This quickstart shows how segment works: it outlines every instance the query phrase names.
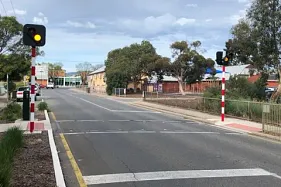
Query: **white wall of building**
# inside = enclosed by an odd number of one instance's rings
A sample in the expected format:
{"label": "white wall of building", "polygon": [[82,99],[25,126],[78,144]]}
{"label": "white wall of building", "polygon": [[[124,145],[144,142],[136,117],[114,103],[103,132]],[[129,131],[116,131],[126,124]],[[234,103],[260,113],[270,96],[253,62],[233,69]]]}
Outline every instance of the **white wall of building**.
{"label": "white wall of building", "polygon": [[48,65],[46,64],[42,64],[44,65],[36,65],[35,74],[35,76],[38,78],[36,79],[41,79],[45,80],[48,79]]}

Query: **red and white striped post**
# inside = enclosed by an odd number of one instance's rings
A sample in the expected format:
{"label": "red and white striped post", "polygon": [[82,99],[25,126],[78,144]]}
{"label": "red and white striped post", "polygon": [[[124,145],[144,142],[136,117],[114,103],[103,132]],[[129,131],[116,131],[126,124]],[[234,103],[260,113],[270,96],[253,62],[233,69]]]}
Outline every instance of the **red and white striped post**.
{"label": "red and white striped post", "polygon": [[31,89],[30,96],[31,100],[30,105],[30,132],[33,132],[34,130],[35,122],[35,113],[34,115],[35,109],[35,73],[36,57],[36,47],[34,46],[32,46],[31,55]]}
{"label": "red and white striped post", "polygon": [[224,122],[225,114],[225,67],[223,64],[222,69],[222,85],[221,96],[222,94],[221,103],[221,121]]}

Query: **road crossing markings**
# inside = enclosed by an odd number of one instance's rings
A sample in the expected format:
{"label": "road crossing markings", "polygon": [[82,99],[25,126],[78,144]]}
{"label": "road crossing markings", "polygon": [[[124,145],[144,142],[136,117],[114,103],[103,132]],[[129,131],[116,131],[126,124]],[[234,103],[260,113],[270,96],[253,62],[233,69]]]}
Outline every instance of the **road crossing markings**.
{"label": "road crossing markings", "polygon": [[234,177],[241,177],[264,176],[271,176],[276,177],[276,175],[260,168],[256,168],[254,169],[232,169],[210,170],[194,170],[172,171],[165,171],[149,172],[131,173],[109,174],[101,175],[83,176],[84,179],[87,185],[109,184],[113,183],[134,182],[147,181],[166,180],[177,179],[190,179],[207,178],[211,178]]}

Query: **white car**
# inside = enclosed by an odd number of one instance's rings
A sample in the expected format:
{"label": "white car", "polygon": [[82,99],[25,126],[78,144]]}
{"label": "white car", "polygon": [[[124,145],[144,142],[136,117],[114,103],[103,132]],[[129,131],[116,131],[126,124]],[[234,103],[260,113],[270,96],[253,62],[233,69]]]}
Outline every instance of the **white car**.
{"label": "white car", "polygon": [[46,87],[47,89],[52,88],[50,89],[54,89],[54,83],[50,82],[49,82]]}
{"label": "white car", "polygon": [[[23,100],[23,92],[26,91],[30,91],[30,87],[29,86],[25,86],[23,87],[19,87],[17,90],[16,96],[17,100],[17,102],[19,102]],[[37,98],[35,95],[35,100],[36,102]]]}

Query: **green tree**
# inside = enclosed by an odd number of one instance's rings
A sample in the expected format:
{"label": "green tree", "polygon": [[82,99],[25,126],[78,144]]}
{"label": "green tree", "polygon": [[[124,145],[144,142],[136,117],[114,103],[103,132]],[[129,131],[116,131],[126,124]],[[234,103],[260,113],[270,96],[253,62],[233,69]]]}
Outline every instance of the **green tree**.
{"label": "green tree", "polygon": [[177,41],[172,44],[171,44],[170,48],[172,49],[172,56],[174,59],[174,61],[170,63],[170,73],[177,78],[179,85],[180,92],[184,95],[183,84],[183,82],[188,82],[186,83],[191,84],[202,80],[207,68],[208,67],[212,69],[214,65],[214,61],[211,59],[205,59],[198,51],[199,46],[200,48],[201,42],[197,41],[194,42],[189,46],[186,41]]}
{"label": "green tree", "polygon": [[[18,22],[15,17],[0,16],[0,80],[6,80],[6,75],[9,74],[10,80],[21,80],[24,76],[30,72],[31,54],[31,48],[22,44],[22,31],[23,25]],[[44,52],[39,50],[37,47],[37,55],[44,55]]]}
{"label": "green tree", "polygon": [[[160,64],[161,57],[157,54],[155,49],[150,42],[143,40],[141,44],[135,43],[130,45],[123,48],[116,49],[108,53],[108,56],[105,62],[106,68],[106,74],[107,78],[112,76],[108,73],[117,73],[121,82],[127,82],[132,81],[134,84],[134,90],[136,93],[137,84],[147,76],[151,76],[151,75],[156,72],[152,69],[156,68],[155,64]],[[111,79],[106,79],[109,81]],[[107,89],[112,89],[111,87]],[[114,71],[111,70],[114,69]],[[123,75],[119,76],[121,74]]]}

